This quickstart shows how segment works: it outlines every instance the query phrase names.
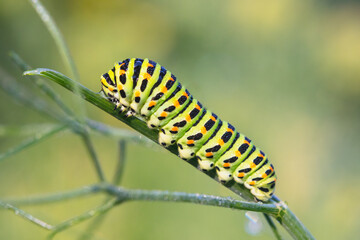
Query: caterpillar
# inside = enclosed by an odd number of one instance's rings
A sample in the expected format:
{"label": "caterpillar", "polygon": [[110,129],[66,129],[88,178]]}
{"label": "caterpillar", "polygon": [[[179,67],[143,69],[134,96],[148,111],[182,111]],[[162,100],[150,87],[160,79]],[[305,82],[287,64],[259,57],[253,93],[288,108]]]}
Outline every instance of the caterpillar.
{"label": "caterpillar", "polygon": [[232,180],[247,187],[256,200],[265,202],[269,200],[274,193],[276,177],[273,165],[269,161],[267,155],[253,144],[249,138],[238,132],[230,123],[223,121],[214,113],[207,109],[186,90],[172,73],[157,63],[148,59],[131,58],[118,63],[106,73],[101,76],[102,91],[120,112],[125,112],[127,116],[139,116],[146,121],[148,127],[159,129],[159,143],[165,147],[176,144],[178,148],[179,157],[185,160],[189,160],[196,157],[201,170],[208,171],[215,169],[220,182],[226,183]]}

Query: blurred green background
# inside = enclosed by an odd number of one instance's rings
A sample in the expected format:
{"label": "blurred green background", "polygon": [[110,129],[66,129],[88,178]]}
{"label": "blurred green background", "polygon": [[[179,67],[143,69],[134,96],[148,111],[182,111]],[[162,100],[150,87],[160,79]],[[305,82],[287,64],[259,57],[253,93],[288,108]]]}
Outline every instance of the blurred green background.
{"label": "blurred green background", "polygon": [[[94,1],[49,0],[43,2],[64,34],[77,65],[83,84],[94,91],[100,90],[99,76],[112,67],[114,62],[130,57],[149,58],[158,62],[173,72],[195,97],[250,138],[268,154],[276,169],[278,177],[276,195],[286,202],[317,239],[349,239],[360,235],[359,209],[360,101],[360,1],[257,0],[191,1],[150,0]],[[275,239],[264,221],[264,230],[253,236],[246,231],[247,220],[243,212],[189,204],[133,202],[122,205],[110,211],[105,221],[95,232],[93,239]],[[0,197],[21,196],[72,189],[96,182],[97,178],[85,149],[78,136],[63,132],[0,163]],[[68,74],[51,36],[27,0],[2,0],[0,4],[0,66],[20,80],[22,74],[9,60],[8,51],[14,50],[34,67],[47,67]],[[193,192],[236,197],[233,193],[158,146],[154,150],[141,145],[129,144],[123,186],[131,188],[154,189]],[[103,197],[97,196],[60,203],[22,208],[53,225],[93,207],[103,201]],[[0,125],[5,126],[24,126],[29,124],[48,123],[51,119],[15,102],[0,90]],[[45,231],[9,212],[0,210],[0,239],[40,239],[46,236]],[[108,177],[117,162],[117,141],[96,135],[93,139]],[[118,127],[125,127],[122,123],[86,102],[86,113],[90,118]],[[86,228],[87,222],[60,234],[56,239],[77,239]],[[0,152],[4,152],[25,138],[0,135]],[[53,85],[68,104],[72,106],[75,99],[70,92]]]}

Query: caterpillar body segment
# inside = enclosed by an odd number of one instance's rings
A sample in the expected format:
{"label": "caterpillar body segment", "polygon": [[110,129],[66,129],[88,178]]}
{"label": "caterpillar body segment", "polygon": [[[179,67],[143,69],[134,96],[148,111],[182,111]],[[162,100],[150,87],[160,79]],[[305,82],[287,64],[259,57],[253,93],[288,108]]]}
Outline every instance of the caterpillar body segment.
{"label": "caterpillar body segment", "polygon": [[149,128],[154,128],[161,127],[168,123],[177,113],[186,107],[192,102],[193,98],[185,88],[186,87],[182,87],[174,96],[174,97],[170,99],[168,98],[150,117],[147,123]]}
{"label": "caterpillar body segment", "polygon": [[253,174],[257,169],[259,169],[261,165],[268,162],[267,158],[264,154],[260,149],[256,148],[252,153],[248,155],[246,160],[241,163],[240,164],[235,170],[233,174],[234,178],[235,181],[239,183],[243,184],[247,178]]}
{"label": "caterpillar body segment", "polygon": [[199,150],[196,154],[200,168],[204,170],[208,171],[214,168],[216,162],[220,157],[228,148],[233,142],[237,134],[234,127],[230,124],[224,121],[219,129]]}
{"label": "caterpillar body segment", "polygon": [[143,117],[148,117],[153,114],[170,95],[179,87],[180,87],[180,84],[176,79],[171,73],[171,72],[166,70],[162,67],[159,77],[160,81],[161,80],[158,86],[153,86],[155,87],[152,91],[151,95],[147,98],[145,103],[142,108],[140,112]]}
{"label": "caterpillar body segment", "polygon": [[199,121],[191,128],[187,131],[185,135],[177,141],[179,155],[183,160],[188,160],[194,157],[196,152],[198,151],[207,140],[215,131],[218,127],[219,123],[221,124],[221,120],[218,119],[216,115],[209,111],[205,109],[204,112],[205,112],[204,116],[201,116]]}
{"label": "caterpillar body segment", "polygon": [[115,74],[118,92],[120,97],[119,99],[119,103],[126,108],[130,106],[133,90],[133,82],[132,77],[134,73],[134,69],[135,59],[127,59],[120,63],[115,64]]}
{"label": "caterpillar body segment", "polygon": [[242,162],[246,159],[250,152],[253,147],[252,141],[242,134],[239,133],[239,137],[235,140],[233,146],[231,146],[229,150],[224,153],[218,160],[215,165],[219,180],[225,183],[233,179],[233,174],[235,170],[240,164]]}
{"label": "caterpillar body segment", "polygon": [[161,69],[161,66],[152,61],[145,59],[143,62],[137,82],[138,82],[133,91],[134,91],[132,98],[132,100],[130,106],[131,110],[136,113],[139,113],[142,107],[148,98],[151,91],[153,87],[157,82],[159,78]]}
{"label": "caterpillar body segment", "polygon": [[194,125],[194,124],[200,117],[204,109],[200,103],[195,99],[194,99],[188,107],[183,109],[183,111],[179,113],[177,117],[173,119],[167,124],[163,127],[161,129],[159,133],[159,143],[166,147],[172,144],[175,144],[177,140],[181,138],[190,127]]}
{"label": "caterpillar body segment", "polygon": [[201,170],[208,171],[215,169],[219,180],[224,183],[234,180],[238,184],[243,184],[253,194],[255,199],[266,202],[274,194],[276,178],[274,168],[264,153],[253,145],[252,141],[242,134],[236,131],[232,125],[219,119],[216,115],[202,106],[180,83],[172,73],[157,63],[148,59],[131,58],[115,64],[113,68],[101,76],[102,90],[108,99],[115,104],[115,108],[125,111],[127,116],[135,115],[140,116],[147,124],[149,128],[155,128],[159,130],[159,143],[165,147],[176,144],[181,158],[187,160],[196,158]]}

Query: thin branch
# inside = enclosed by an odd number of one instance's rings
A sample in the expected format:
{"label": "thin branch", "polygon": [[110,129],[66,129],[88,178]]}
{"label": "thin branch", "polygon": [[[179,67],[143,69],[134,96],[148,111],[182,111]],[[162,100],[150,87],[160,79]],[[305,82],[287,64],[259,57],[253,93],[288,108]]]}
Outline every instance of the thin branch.
{"label": "thin branch", "polygon": [[[278,216],[282,210],[275,204],[267,204],[247,202],[236,200],[229,197],[222,197],[199,194],[194,194],[179,192],[175,192],[152,190],[138,190],[126,189],[115,186],[116,185],[102,183],[85,187],[78,189],[61,193],[50,194],[41,196],[29,197],[25,199],[8,199],[7,201],[13,204],[22,205],[32,205],[57,202],[63,200],[67,200],[83,196],[100,192],[105,192],[115,197],[116,198],[109,199],[101,206],[93,210],[87,212],[48,229],[54,230],[50,237],[52,237],[59,232],[99,214],[106,213],[111,208],[117,204],[127,201],[155,201],[178,202],[190,203],[235,209],[267,213]],[[31,217],[27,219],[36,219]],[[3,207],[8,205],[3,204]]]}
{"label": "thin branch", "polygon": [[85,186],[81,188],[69,191],[55,193],[49,194],[39,195],[33,196],[29,196],[25,198],[16,198],[10,199],[12,198],[5,199],[6,202],[19,206],[28,205],[36,205],[54,203],[58,202],[86,196],[106,191],[104,186],[100,184],[95,184],[97,185],[93,185]]}
{"label": "thin branch", "polygon": [[7,137],[11,136],[12,137],[16,137],[31,136],[36,134],[39,132],[44,131],[48,131],[59,125],[60,124],[50,123],[40,123],[38,124],[17,125],[7,124],[3,124],[5,125],[0,124],[0,137]]}
{"label": "thin branch", "polygon": [[118,160],[112,183],[116,185],[119,185],[122,179],[123,174],[125,166],[126,160],[126,141],[124,140],[120,140],[118,144],[119,154]]}
{"label": "thin branch", "polygon": [[0,207],[12,211],[17,215],[22,217],[27,220],[47,230],[52,230],[53,228],[54,227],[41,220],[24,211],[13,206],[8,203],[7,203],[0,201]]}
{"label": "thin branch", "polygon": [[66,125],[57,125],[52,128],[48,129],[47,130],[37,134],[30,138],[25,140],[15,147],[10,149],[4,153],[0,153],[0,162],[6,158],[11,156],[45,139],[65,129],[66,129]]}
{"label": "thin branch", "polygon": [[116,186],[112,184],[102,183],[88,186],[70,191],[39,196],[29,197],[25,199],[8,199],[7,202],[19,205],[32,205],[55,202],[74,198],[100,192],[104,192],[116,197],[120,201],[157,201],[180,202],[194,203],[202,205],[208,205],[235,209],[252,211],[278,215],[280,214],[281,210],[278,205],[274,204],[255,203],[237,200],[230,197],[222,197],[200,194],[179,192],[175,192],[155,190],[147,190],[127,189]]}
{"label": "thin branch", "polygon": [[49,13],[39,0],[29,0],[32,5],[49,31],[55,42],[58,47],[60,53],[67,67],[68,67],[74,78],[77,82],[79,80],[79,76],[74,62],[64,38],[56,24]]}
{"label": "thin branch", "polygon": [[87,132],[86,132],[81,135],[81,136],[84,143],[87,149],[92,160],[92,162],[96,170],[97,174],[98,177],[100,181],[105,181],[105,176],[95,150],[94,145],[93,145],[89,135]]}
{"label": "thin branch", "polygon": [[271,219],[269,215],[265,214],[263,214],[266,220],[270,227],[276,238],[276,239],[281,240],[283,239],[278,231],[278,230],[275,224],[272,219]]}
{"label": "thin branch", "polygon": [[96,208],[86,212],[82,214],[63,222],[53,227],[53,231],[52,232],[48,237],[48,239],[52,239],[56,234],[82,222],[91,218],[97,215],[100,215],[105,213],[115,206],[115,205],[119,203],[118,199],[117,198],[113,198],[113,199],[108,201],[104,204]]}

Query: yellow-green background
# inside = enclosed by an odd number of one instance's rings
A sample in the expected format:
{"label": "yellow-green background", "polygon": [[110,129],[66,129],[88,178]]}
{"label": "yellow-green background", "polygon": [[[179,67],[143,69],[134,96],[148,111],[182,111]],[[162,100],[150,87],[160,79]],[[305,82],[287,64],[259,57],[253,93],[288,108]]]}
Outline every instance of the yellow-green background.
{"label": "yellow-green background", "polygon": [[[49,0],[43,1],[65,36],[80,73],[82,83],[94,91],[99,91],[99,76],[112,67],[113,63],[129,57],[151,58],[171,70],[196,98],[248,136],[270,156],[278,175],[276,194],[287,203],[317,239],[350,239],[360,235],[359,210],[360,100],[360,3],[356,1],[263,0],[181,1],[156,0],[148,1],[93,1]],[[261,233],[255,236],[248,235],[245,230],[246,218],[243,212],[220,208],[174,203],[135,202],[122,205],[111,211],[92,239],[273,239],[272,233],[266,225]],[[21,196],[72,189],[96,182],[97,178],[80,138],[69,133],[63,133],[11,157],[0,163],[0,197]],[[8,50],[15,50],[33,67],[48,67],[68,74],[55,45],[48,32],[27,0],[1,0],[0,5],[0,66],[19,79],[21,74],[7,57]],[[159,189],[193,192],[236,197],[231,192],[192,167],[159,147],[151,148],[130,143],[123,185],[130,188]],[[98,196],[61,203],[22,208],[40,218],[54,224],[80,213],[102,202],[102,197]],[[0,96],[0,124],[15,126],[49,122],[53,120],[12,101],[2,90]],[[47,232],[9,212],[0,210],[0,239],[42,239]],[[109,178],[115,165],[117,154],[117,141],[98,136],[93,139],[106,172]],[[89,117],[117,127],[125,127],[122,123],[86,102],[86,111]],[[23,138],[1,136],[0,141],[0,153],[18,144]],[[83,224],[59,235],[57,239],[76,239],[87,226]],[[62,88],[54,86],[68,104],[73,105],[75,98]]]}

